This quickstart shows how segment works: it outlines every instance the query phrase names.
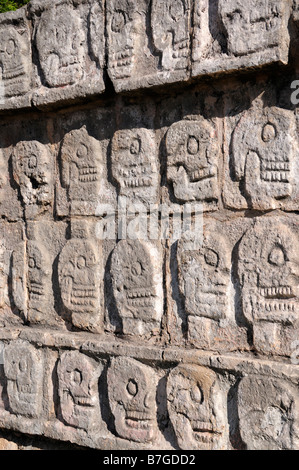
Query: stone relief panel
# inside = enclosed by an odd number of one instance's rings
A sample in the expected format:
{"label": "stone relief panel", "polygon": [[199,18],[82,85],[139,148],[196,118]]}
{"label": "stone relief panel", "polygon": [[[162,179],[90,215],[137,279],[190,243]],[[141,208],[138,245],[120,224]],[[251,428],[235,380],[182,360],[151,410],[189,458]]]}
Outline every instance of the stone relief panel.
{"label": "stone relief panel", "polygon": [[[235,236],[229,234],[239,231],[239,228],[226,226],[211,221],[204,224],[202,237],[196,242],[194,232],[187,233],[178,241],[177,256],[179,288],[184,298],[184,306],[186,318],[188,343],[200,348],[210,350],[225,350],[248,349],[246,326],[240,324],[240,320],[235,311],[234,299],[235,295],[234,286],[232,282],[232,254]],[[229,329],[229,335],[226,334]]]}
{"label": "stone relief panel", "polygon": [[116,131],[112,140],[111,148],[112,172],[113,178],[117,183],[119,190],[119,195],[124,196],[132,203],[141,203],[147,205],[158,203],[159,199],[160,174],[159,170],[158,151],[154,131],[143,128],[132,129]]}
{"label": "stone relief panel", "polygon": [[66,310],[70,313],[73,326],[79,329],[96,332],[101,332],[103,327],[103,318],[101,302],[101,280],[103,276],[101,264],[101,248],[100,243],[96,242],[92,235],[92,224],[82,221],[73,221],[71,227],[71,238],[62,250],[59,257],[58,272],[59,283],[62,302]]}
{"label": "stone relief panel", "polygon": [[111,273],[113,293],[117,310],[121,320],[123,334],[128,335],[156,335],[160,333],[163,310],[163,302],[162,269],[161,253],[158,247],[149,242],[134,240],[122,240],[117,245],[112,254],[111,265]]}
{"label": "stone relief panel", "polygon": [[[34,44],[36,48],[38,64],[36,81],[40,81],[39,87],[43,87],[43,94],[39,91],[34,94],[33,100],[35,105],[40,106],[51,104],[61,101],[65,101],[103,92],[105,88],[103,78],[104,52],[104,17],[103,2],[87,1],[55,0],[55,2],[42,2],[36,0],[31,2],[30,9],[34,27]],[[68,18],[67,23],[64,18]]]}
{"label": "stone relief panel", "polygon": [[30,32],[29,24],[26,18],[24,8],[15,12],[10,12],[0,16],[0,41],[1,45],[0,52],[0,109],[10,109],[16,107],[25,107],[30,105],[30,98],[26,94],[30,91],[31,83],[31,67],[32,60],[31,55]]}
{"label": "stone relief panel", "polygon": [[260,66],[277,62],[288,63],[288,55],[290,39],[288,28],[288,24],[291,13],[291,1],[273,0],[261,3],[257,0],[251,0],[245,3],[240,0],[234,1],[220,0],[216,2],[208,0],[195,0],[194,20],[192,77],[200,75],[244,68]]}
{"label": "stone relief panel", "polygon": [[250,377],[244,377],[241,381],[238,390],[238,411],[240,419],[240,431],[242,439],[247,446],[248,450],[281,450],[290,449],[297,450],[299,446],[298,419],[298,406],[299,402],[298,387],[292,383],[272,377],[258,376],[252,376]]}
{"label": "stone relief panel", "polygon": [[170,372],[167,381],[167,403],[169,414],[176,436],[179,448],[183,450],[220,450],[226,447],[227,436],[225,426],[226,421],[224,397],[221,393],[215,372],[207,368],[192,364],[181,364]]}
{"label": "stone relief panel", "polygon": [[0,217],[7,219],[9,221],[14,222],[19,220],[22,218],[23,212],[21,204],[18,197],[18,188],[12,187],[10,179],[11,176],[9,160],[10,162],[10,149],[5,149],[0,149]]}
{"label": "stone relief panel", "polygon": [[[238,209],[249,208],[260,210],[265,210],[281,208],[287,210],[294,210],[298,203],[298,187],[297,183],[298,167],[298,161],[296,120],[294,112],[273,107],[260,108],[261,105],[254,105],[251,109],[243,113],[232,134],[230,148],[226,150],[230,155],[226,155],[226,178],[224,190],[224,199],[225,205]],[[233,180],[229,176],[229,172],[233,175]]]}
{"label": "stone relief panel", "polygon": [[157,380],[153,369],[133,359],[120,357],[118,358],[113,358],[107,374],[109,403],[113,415],[115,420],[115,428],[117,433],[121,438],[141,443],[149,443],[154,441],[158,431],[157,420],[157,415],[156,392]]}
{"label": "stone relief panel", "polygon": [[169,0],[162,2],[143,0],[138,3],[138,10],[132,0],[108,0],[107,6],[108,60],[108,73],[117,92],[149,87],[189,79],[189,54],[191,15],[190,0]]}
{"label": "stone relief panel", "polygon": [[4,348],[4,370],[7,382],[7,391],[9,404],[9,408],[12,413],[26,417],[33,418],[38,418],[41,412],[43,392],[43,368],[42,353],[31,345],[21,340],[17,340],[12,342]]}
{"label": "stone relief panel", "polygon": [[48,147],[37,141],[20,141],[15,146],[12,151],[13,177],[20,190],[21,197],[25,212],[25,216],[27,220],[34,220],[37,216],[46,212],[52,212],[53,208],[54,190],[54,160],[48,149]]}
{"label": "stone relief panel", "polygon": [[78,215],[95,215],[99,199],[99,195],[102,188],[103,172],[103,157],[100,142],[90,135],[84,125],[82,128],[74,130],[66,134],[62,142],[60,153],[61,187],[61,191],[65,190],[69,208],[69,214],[73,216]]}
{"label": "stone relief panel", "polygon": [[246,317],[253,327],[253,341],[256,349],[266,354],[290,355],[292,351],[291,343],[297,339],[298,333],[298,291],[299,268],[298,249],[298,221],[283,217],[263,217],[255,220],[253,228],[248,231],[240,243],[238,255],[238,272],[242,293],[243,310]]}
{"label": "stone relief panel", "polygon": [[93,431],[100,426],[101,420],[98,387],[98,381],[103,369],[102,365],[89,357],[84,355],[77,351],[69,351],[63,353],[60,357],[57,370],[61,413],[64,420],[68,425],[84,430],[87,432]]}
{"label": "stone relief panel", "polygon": [[205,210],[212,210],[217,208],[217,204],[219,197],[219,175],[220,143],[218,139],[217,129],[212,123],[206,120],[186,120],[188,119],[173,124],[168,131],[166,136],[167,168],[167,180],[172,185],[175,198],[180,202],[185,202],[198,201],[202,202]]}
{"label": "stone relief panel", "polygon": [[39,223],[35,222],[29,222],[23,235],[24,240],[16,245],[12,254],[11,269],[11,295],[18,315],[31,325],[60,328],[65,329],[64,321],[61,317],[57,300],[58,295],[56,275],[54,267],[56,263],[56,259],[65,242],[65,236],[66,226],[63,222],[53,224],[47,220]]}
{"label": "stone relief panel", "polygon": [[151,13],[151,26],[154,46],[162,55],[161,62],[162,70],[172,72],[180,70],[185,72],[188,70],[190,53],[191,4],[191,0],[168,0],[161,2],[158,0],[154,0],[152,4]]}

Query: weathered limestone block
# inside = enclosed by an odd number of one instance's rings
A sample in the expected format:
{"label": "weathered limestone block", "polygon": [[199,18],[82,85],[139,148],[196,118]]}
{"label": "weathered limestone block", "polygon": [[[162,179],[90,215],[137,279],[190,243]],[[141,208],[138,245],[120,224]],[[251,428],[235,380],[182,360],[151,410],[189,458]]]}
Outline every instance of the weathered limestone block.
{"label": "weathered limestone block", "polygon": [[166,146],[168,158],[167,177],[169,183],[172,183],[175,198],[180,202],[201,201],[205,210],[216,209],[219,196],[219,175],[220,143],[218,137],[217,130],[213,123],[203,119],[199,120],[187,119],[176,123],[171,126],[167,133],[166,140]]}
{"label": "weathered limestone block", "polygon": [[95,215],[103,182],[103,157],[100,142],[89,134],[85,125],[82,128],[74,130],[65,135],[61,145],[60,156],[61,184],[62,188],[57,187],[61,194],[65,189],[65,194],[61,195],[60,199],[63,200],[64,195],[69,208],[68,213],[64,213],[64,205],[56,207],[61,215]]}
{"label": "weathered limestone block", "polygon": [[241,436],[248,450],[298,450],[299,446],[298,411],[299,400],[298,387],[285,380],[280,380],[272,377],[260,376],[249,376],[242,379],[238,388],[238,410],[240,421],[240,430]]}
{"label": "weathered limestone block", "polygon": [[264,354],[290,356],[292,352],[292,342],[298,339],[298,282],[299,278],[298,239],[298,223],[297,219],[282,216],[278,217],[262,217],[255,220],[254,227],[248,231],[240,243],[238,255],[238,272],[242,293],[243,310],[246,317],[253,327],[253,342],[256,349]]}
{"label": "weathered limestone block", "polygon": [[21,219],[23,214],[22,207],[20,202],[18,198],[18,194],[17,189],[12,187],[10,180],[9,162],[10,156],[10,149],[0,149],[0,217],[3,217],[11,221],[16,221]]}
{"label": "weathered limestone block", "polygon": [[204,227],[203,234],[197,242],[197,247],[194,233],[186,233],[178,242],[177,257],[180,291],[184,297],[185,311],[187,318],[187,333],[188,343],[205,350],[240,350],[248,348],[246,327],[238,325],[234,302],[234,287],[231,281],[232,273],[232,255],[233,245],[231,236],[226,236],[236,228],[232,227],[225,227],[218,223],[209,222]]}
{"label": "weathered limestone block", "polygon": [[268,0],[264,2],[257,0],[250,0],[246,2],[239,0],[221,0],[214,2],[207,0],[195,0],[194,15],[193,53],[192,76],[196,77],[202,75],[230,71],[276,63],[287,64],[290,39],[288,28],[288,24],[291,13],[291,0]]}
{"label": "weathered limestone block", "polygon": [[105,89],[103,75],[105,42],[104,37],[104,10],[102,1],[66,0],[45,1],[33,0],[29,6],[34,28],[34,43],[37,53],[38,66],[36,72],[37,91],[33,95],[33,103],[37,106],[42,106],[64,102],[102,93]]}
{"label": "weathered limestone block", "polygon": [[74,220],[71,224],[71,238],[66,244],[59,256],[58,275],[62,302],[66,310],[70,313],[73,326],[79,329],[96,332],[101,332],[103,327],[103,318],[101,294],[101,279],[103,278],[101,262],[101,245],[99,241],[95,240],[92,231],[92,225],[83,220]]}
{"label": "weathered limestone block", "polygon": [[65,328],[63,320],[56,310],[57,287],[54,287],[57,277],[54,269],[55,261],[65,242],[65,237],[66,225],[62,222],[54,224],[48,221],[41,222],[31,222],[27,224],[27,228],[23,241],[16,245],[12,255],[12,295],[14,303],[18,311],[19,316],[33,325]]}
{"label": "weathered limestone block", "polygon": [[31,418],[38,418],[41,412],[43,393],[43,364],[42,353],[26,342],[19,340],[12,342],[4,348],[4,370],[7,382],[7,391],[10,411],[15,414]]}
{"label": "weathered limestone block", "polygon": [[[297,126],[294,112],[274,107],[268,107],[261,109],[261,105],[254,105],[250,110],[243,113],[232,135],[230,145],[230,155],[226,155],[227,179],[225,183],[224,200],[227,207],[241,209],[250,208],[260,210],[266,210],[280,208],[287,210],[295,210],[298,205],[298,149]],[[229,171],[233,175],[234,183],[229,176]]]}
{"label": "weathered limestone block", "polygon": [[108,0],[107,6],[108,60],[108,73],[117,92],[149,87],[188,79],[190,74],[189,70],[191,14],[190,0],[167,0],[163,2],[144,0],[138,1],[138,9],[132,0]]}
{"label": "weathered limestone block", "polygon": [[207,368],[192,364],[181,364],[170,372],[167,381],[167,403],[169,414],[176,436],[179,448],[183,450],[220,450],[226,448],[227,444],[227,430],[225,424],[226,423],[225,398],[219,387],[215,372]]}
{"label": "weathered limestone block", "polygon": [[109,402],[111,410],[115,420],[115,428],[118,435],[124,439],[142,443],[154,441],[158,430],[157,419],[156,389],[157,383],[154,370],[133,359],[123,358],[120,357],[111,359],[111,364],[107,374]]}
{"label": "weathered limestone block", "polygon": [[54,160],[47,146],[37,141],[20,141],[13,149],[12,153],[13,169],[13,176],[15,181],[19,187],[22,199],[23,206],[25,207],[25,218],[28,220],[33,220],[39,215],[46,212],[50,212],[53,210],[54,190]]}
{"label": "weathered limestone block", "polygon": [[160,333],[163,310],[162,261],[161,249],[150,242],[135,240],[122,240],[117,245],[113,252],[111,262],[111,274],[113,291],[116,307],[122,323],[122,332],[126,335],[156,335]]}
{"label": "weathered limestone block", "polygon": [[[23,268],[17,274],[14,270],[13,252],[20,245],[24,247],[24,229],[22,223],[8,223],[4,221],[0,221],[0,232],[1,236],[0,241],[0,298],[1,326],[19,323],[21,323],[21,318],[17,315],[18,311],[17,307],[19,302],[23,303],[23,276],[22,278]],[[12,289],[16,293],[12,297]]]}
{"label": "weathered limestone block", "polygon": [[154,131],[143,128],[116,131],[112,140],[111,158],[112,162],[112,174],[115,181],[117,182],[119,195],[127,198],[128,202],[135,204],[141,203],[147,206],[158,203],[159,199],[159,191],[160,177],[159,170],[158,151]]}
{"label": "weathered limestone block", "polygon": [[94,431],[100,427],[101,421],[100,407],[98,389],[98,381],[103,369],[103,365],[77,351],[64,352],[60,358],[57,369],[60,405],[62,417],[67,424],[76,428],[83,429],[87,432]]}
{"label": "weathered limestone block", "polygon": [[31,54],[30,29],[28,20],[26,18],[26,10],[23,8],[13,12],[9,12],[4,15],[0,15],[0,110],[15,109],[30,106],[31,78],[32,61]]}

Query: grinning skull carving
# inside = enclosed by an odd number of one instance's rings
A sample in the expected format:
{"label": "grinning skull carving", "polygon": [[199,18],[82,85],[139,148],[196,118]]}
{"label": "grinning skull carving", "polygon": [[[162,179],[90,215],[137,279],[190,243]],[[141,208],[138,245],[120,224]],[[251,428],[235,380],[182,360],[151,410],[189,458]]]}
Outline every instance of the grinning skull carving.
{"label": "grinning skull carving", "polygon": [[80,129],[72,131],[65,136],[62,144],[61,153],[61,170],[62,184],[67,190],[70,201],[79,201],[88,202],[96,199],[100,190],[101,180],[102,149],[99,142],[88,134],[85,126]]}
{"label": "grinning skull carving", "polygon": [[291,324],[297,321],[298,313],[299,252],[299,242],[296,230],[283,223],[283,220],[276,218],[271,219],[266,218],[256,221],[255,226],[247,232],[240,245],[239,252],[238,272],[243,294],[243,307],[244,313],[248,320],[253,323],[264,321],[286,324]]}
{"label": "grinning skull carving", "polygon": [[42,375],[43,369],[41,355],[34,347],[27,343],[19,341],[9,343],[4,350],[4,369],[7,380],[7,390],[10,409],[15,414],[33,418],[38,418],[41,409],[42,385],[43,378]]}
{"label": "grinning skull carving", "polygon": [[51,7],[43,12],[37,27],[35,39],[41,67],[46,85],[51,88],[56,87],[62,87],[68,85],[73,85],[82,79],[84,72],[84,34],[82,28],[82,23],[79,16],[70,5],[60,4],[55,7]]}
{"label": "grinning skull carving", "polygon": [[34,241],[28,241],[27,244],[28,272],[28,276],[29,306],[29,320],[34,311],[35,320],[37,316],[44,315],[47,308],[48,286],[51,281],[51,266],[46,249],[43,245]]}
{"label": "grinning skull carving", "polygon": [[98,382],[103,367],[95,361],[77,351],[72,351],[63,353],[59,361],[57,370],[59,385],[59,396],[62,416],[66,423],[72,426],[83,429],[87,431],[96,425],[100,415],[99,405]]}
{"label": "grinning skull carving", "polygon": [[141,241],[123,241],[118,243],[112,255],[111,266],[111,274],[113,287],[113,291],[118,311],[122,321],[124,334],[142,334],[147,330],[159,329],[163,310],[163,298],[162,281],[159,268],[158,254],[152,245]]}
{"label": "grinning skull carving", "polygon": [[51,205],[53,198],[53,163],[46,147],[37,141],[20,141],[15,147],[13,151],[13,172],[15,181],[19,185],[23,202],[27,210],[27,216],[38,210],[38,207],[45,207]]}
{"label": "grinning skull carving", "polygon": [[220,148],[216,131],[212,125],[207,121],[193,121],[185,120],[172,125],[167,133],[166,140],[166,145],[168,157],[168,168],[167,173],[168,181],[173,183],[174,195],[180,201],[204,201],[217,200],[219,196],[218,191],[218,163]]}
{"label": "grinning skull carving", "polygon": [[134,129],[128,130],[117,131],[114,136],[112,142],[112,171],[114,179],[118,182],[120,189],[120,195],[130,197],[143,197],[146,202],[156,202],[158,193],[159,177],[158,165],[155,140],[153,131],[145,129]]}
{"label": "grinning skull carving", "polygon": [[276,108],[266,109],[261,111],[254,108],[243,115],[234,133],[232,141],[232,152],[235,172],[237,180],[245,182],[245,195],[254,209],[266,209],[275,208],[280,200],[287,198],[292,195],[292,185],[294,177],[293,167],[297,143],[294,137],[296,133],[296,126],[295,117],[292,112]]}
{"label": "grinning skull carving", "polygon": [[162,2],[159,0],[154,0],[152,4],[151,18],[153,41],[155,46],[158,51],[162,52],[162,67],[164,70],[183,69],[187,68],[190,49],[190,0],[165,0]]}
{"label": "grinning skull carving", "polygon": [[62,301],[67,310],[71,312],[73,324],[84,329],[88,329],[88,325],[96,321],[97,314],[99,313],[99,283],[100,275],[98,271],[99,265],[99,257],[95,247],[89,239],[74,238],[67,242],[60,255],[58,272]]}
{"label": "grinning skull carving", "polygon": [[125,439],[144,443],[154,441],[157,433],[157,425],[156,416],[157,410],[155,398],[156,390],[156,379],[154,371],[149,367],[142,364],[133,359],[123,358],[113,358],[107,376],[109,401],[111,410],[115,420],[115,428],[118,435]]}
{"label": "grinning skull carving", "polygon": [[288,5],[284,0],[269,0],[265,1],[257,0],[250,0],[246,2],[242,0],[229,1],[227,0],[219,0],[219,13],[226,31],[228,50],[232,55],[241,56],[279,46],[281,41],[281,36],[282,26],[287,32],[287,25],[288,17],[287,13]]}
{"label": "grinning skull carving", "polygon": [[297,387],[284,381],[272,377],[254,376],[242,378],[238,390],[238,411],[240,422],[240,432],[243,440],[247,446],[248,450],[298,450],[299,440],[298,415],[299,397]]}
{"label": "grinning skull carving", "polygon": [[134,1],[130,0],[109,0],[107,7],[108,9],[108,21],[109,55],[109,61],[108,66],[112,79],[121,79],[130,77],[134,66],[134,46],[136,34],[136,26],[135,22],[138,21],[138,16],[136,19],[136,6]]}
{"label": "grinning skull carving", "polygon": [[[29,58],[28,46],[29,40],[24,32],[19,32],[15,28],[6,25],[0,29],[0,83],[2,80],[4,96],[9,97],[25,94],[29,89],[30,83],[28,70]],[[26,42],[26,37],[28,40],[28,45]]]}
{"label": "grinning skull carving", "polygon": [[223,416],[224,404],[218,387],[216,374],[211,370],[197,365],[189,364],[184,365],[182,363],[170,372],[167,382],[167,400],[169,416],[175,432],[180,449],[185,450],[205,450],[220,449],[223,444],[224,430],[224,421]]}
{"label": "grinning skull carving", "polygon": [[220,320],[227,317],[228,302],[228,293],[230,278],[230,268],[231,264],[230,253],[226,239],[220,235],[214,236],[212,232],[208,232],[204,234],[203,242],[199,250],[195,251],[184,251],[184,240],[182,239],[179,245],[179,263],[181,271],[182,283],[182,289],[185,295],[185,307],[189,316],[204,317],[216,320]]}

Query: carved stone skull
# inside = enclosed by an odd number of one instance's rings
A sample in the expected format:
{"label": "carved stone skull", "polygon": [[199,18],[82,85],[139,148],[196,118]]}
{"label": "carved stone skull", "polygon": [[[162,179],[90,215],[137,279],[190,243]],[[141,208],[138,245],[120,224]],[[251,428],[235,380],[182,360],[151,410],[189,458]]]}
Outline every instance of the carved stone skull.
{"label": "carved stone skull", "polygon": [[167,385],[167,399],[169,415],[175,432],[180,449],[185,450],[203,450],[220,449],[223,437],[224,428],[223,421],[223,404],[221,401],[220,392],[217,385],[217,376],[212,370],[191,364],[181,364],[172,370],[168,376]]}
{"label": "carved stone skull", "polygon": [[240,420],[240,432],[242,438],[249,450],[290,450],[298,449],[299,440],[298,415],[299,396],[297,386],[272,377],[252,376],[243,378],[240,383],[238,390],[238,412]]}
{"label": "carved stone skull", "polygon": [[85,126],[80,129],[73,130],[64,137],[61,150],[61,170],[62,184],[67,190],[70,201],[78,200],[85,201],[89,201],[93,200],[97,197],[100,190],[101,176],[102,150],[98,141],[88,134]]}
{"label": "carved stone skull", "polygon": [[40,412],[42,393],[42,364],[41,357],[38,351],[31,345],[22,341],[16,341],[9,344],[4,350],[4,369],[7,380],[7,390],[10,408],[13,413],[33,418],[37,418]]}
{"label": "carved stone skull", "polygon": [[99,405],[98,382],[103,367],[95,361],[77,351],[73,351],[63,353],[59,361],[57,370],[59,385],[59,396],[62,416],[66,423],[72,426],[83,429],[88,430],[96,425],[96,420],[99,419]]}
{"label": "carved stone skull", "polygon": [[15,181],[19,185],[23,201],[26,206],[40,206],[46,206],[52,204],[53,192],[53,162],[47,150],[47,147],[36,141],[20,141],[15,147],[13,151],[13,172]]}
{"label": "carved stone skull", "polygon": [[210,318],[216,320],[227,318],[228,300],[228,293],[230,278],[230,269],[231,265],[230,252],[226,239],[220,235],[215,236],[212,232],[205,232],[202,245],[197,251],[184,251],[184,238],[179,242],[179,262],[182,280],[182,289],[185,295],[185,306],[187,315]]}
{"label": "carved stone skull", "polygon": [[84,49],[83,45],[85,40],[80,17],[72,7],[73,6],[62,4],[47,9],[41,14],[41,18],[38,24],[35,37],[40,63],[46,85],[51,88],[72,85],[81,80],[84,73]]}
{"label": "carved stone skull", "polygon": [[108,384],[108,391],[110,407],[115,420],[115,428],[118,435],[125,439],[144,443],[154,441],[157,433],[157,426],[156,415],[157,411],[155,398],[156,390],[156,380],[154,372],[151,368],[142,364],[135,360],[121,357],[112,359],[110,369],[109,367],[107,376]]}
{"label": "carved stone skull", "polygon": [[38,243],[33,241],[27,241],[28,274],[29,306],[29,311],[33,309],[34,310],[43,313],[47,307],[46,303],[47,299],[47,292],[48,286],[51,281],[51,268],[49,259],[45,247]]}
{"label": "carved stone skull", "polygon": [[154,134],[150,129],[132,129],[117,131],[114,135],[112,142],[112,172],[114,179],[118,182],[120,189],[120,195],[131,197],[139,197],[143,196],[146,201],[156,202],[157,198],[159,181],[159,176],[157,156]]}
{"label": "carved stone skull", "polygon": [[200,121],[185,120],[174,124],[170,127],[166,137],[166,145],[168,157],[168,166],[167,173],[168,181],[172,183],[175,197],[180,201],[194,201],[217,200],[219,195],[218,184],[218,163],[220,148],[216,131],[212,125],[207,121],[198,122]]}
{"label": "carved stone skull", "polygon": [[239,250],[239,277],[243,294],[243,306],[244,314],[250,322],[264,321],[275,322],[284,324],[297,322],[298,310],[299,254],[299,240],[295,230],[277,218],[265,218],[256,221],[254,228],[248,231],[241,243]]}
{"label": "carved stone skull", "polygon": [[244,114],[235,129],[232,141],[232,153],[236,179],[244,182],[245,196],[248,200],[250,206],[255,209],[265,209],[276,208],[279,201],[291,196],[293,188],[294,173],[293,169],[297,150],[297,146],[295,138],[296,132],[296,124],[295,117],[292,112],[274,107],[262,110],[254,108]]}
{"label": "carved stone skull", "polygon": [[153,41],[155,46],[158,51],[162,52],[162,66],[163,70],[183,69],[187,68],[189,54],[190,38],[190,0],[165,0],[162,2],[159,0],[154,0],[152,4],[151,18]]}
{"label": "carved stone skull", "polygon": [[[142,334],[144,327],[156,324],[156,328],[160,324],[163,310],[163,301],[162,280],[159,274],[159,265],[155,248],[150,244],[139,241],[122,240],[116,247],[113,253],[111,263],[111,272],[114,296],[117,304],[118,311],[123,323],[123,332],[126,334]],[[132,325],[129,319],[135,319],[136,328],[132,331]]]}
{"label": "carved stone skull", "polygon": [[283,27],[287,29],[287,2],[280,0],[270,0],[266,1],[256,0],[250,0],[246,2],[242,0],[219,0],[219,13],[227,34],[228,49],[230,53],[237,56],[241,56],[271,48],[279,45],[281,40],[281,31]]}
{"label": "carved stone skull", "polygon": [[28,49],[26,45],[26,40],[18,31],[18,30],[10,26],[5,26],[0,29],[0,83],[2,80],[4,91],[4,96],[9,97],[21,95],[27,92],[29,88],[29,83],[28,68],[29,58]]}
{"label": "carved stone skull", "polygon": [[136,6],[133,0],[110,0],[108,4],[108,26],[107,24],[109,43],[109,63],[108,65],[112,78],[118,79],[130,77],[134,66],[134,43],[136,35],[136,27],[135,23],[136,11]]}

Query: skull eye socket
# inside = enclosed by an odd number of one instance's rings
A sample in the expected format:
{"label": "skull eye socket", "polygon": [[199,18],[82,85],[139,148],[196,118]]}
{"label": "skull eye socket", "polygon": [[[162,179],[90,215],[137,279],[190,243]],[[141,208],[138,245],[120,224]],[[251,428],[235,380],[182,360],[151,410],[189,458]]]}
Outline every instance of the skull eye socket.
{"label": "skull eye socket", "polygon": [[112,31],[116,33],[120,33],[124,28],[126,24],[126,16],[124,12],[120,10],[119,10],[115,12],[112,19],[111,27]]}
{"label": "skull eye socket", "polygon": [[27,363],[26,358],[25,360],[24,358],[20,360],[19,364],[19,368],[20,372],[26,372],[27,370]]}
{"label": "skull eye socket", "polygon": [[28,168],[31,169],[36,169],[37,167],[37,156],[35,155],[31,155],[28,161]]}
{"label": "skull eye socket", "polygon": [[286,256],[284,251],[282,247],[280,246],[275,246],[271,251],[269,254],[268,261],[270,264],[278,267],[282,267],[286,262]]}
{"label": "skull eye socket", "polygon": [[76,385],[80,385],[81,384],[83,379],[81,370],[76,369],[75,370],[71,372],[71,382]]}
{"label": "skull eye socket", "polygon": [[187,146],[187,150],[190,155],[194,155],[198,154],[199,150],[199,140],[194,136],[190,136],[188,139]]}
{"label": "skull eye socket", "polygon": [[138,386],[135,380],[134,379],[130,379],[128,382],[127,387],[127,392],[133,397],[135,397],[137,395],[138,391]]}
{"label": "skull eye socket", "polygon": [[169,7],[169,14],[171,18],[175,21],[176,21],[180,19],[184,16],[185,11],[183,2],[181,1],[183,0],[172,0],[172,1]]}
{"label": "skull eye socket", "polygon": [[6,49],[6,51],[7,55],[11,56],[15,51],[16,47],[16,44],[14,40],[12,39],[10,39],[7,44]]}
{"label": "skull eye socket", "polygon": [[219,263],[219,258],[218,254],[214,251],[212,250],[207,250],[204,256],[204,257],[206,264],[212,267],[218,267]]}
{"label": "skull eye socket", "polygon": [[277,136],[277,134],[276,127],[271,123],[267,123],[264,127],[262,133],[262,138],[265,143],[267,143],[274,140]]}
{"label": "skull eye socket", "polygon": [[138,262],[134,263],[131,267],[131,272],[133,276],[140,276],[142,273],[142,266],[140,262]]}
{"label": "skull eye socket", "polygon": [[32,269],[36,267],[37,267],[36,260],[32,257],[30,257],[29,260],[29,267]]}
{"label": "skull eye socket", "polygon": [[80,270],[85,268],[86,266],[86,259],[82,256],[80,256],[77,261],[77,266],[79,270],[80,268]]}
{"label": "skull eye socket", "polygon": [[198,384],[194,384],[191,389],[190,392],[191,397],[194,402],[202,404],[204,400],[203,392],[201,388]]}
{"label": "skull eye socket", "polygon": [[78,147],[77,152],[77,157],[81,159],[84,158],[86,158],[88,154],[88,150],[86,146],[87,145],[82,144]]}
{"label": "skull eye socket", "polygon": [[133,155],[138,155],[141,151],[141,143],[139,139],[134,139],[130,147],[130,153]]}

